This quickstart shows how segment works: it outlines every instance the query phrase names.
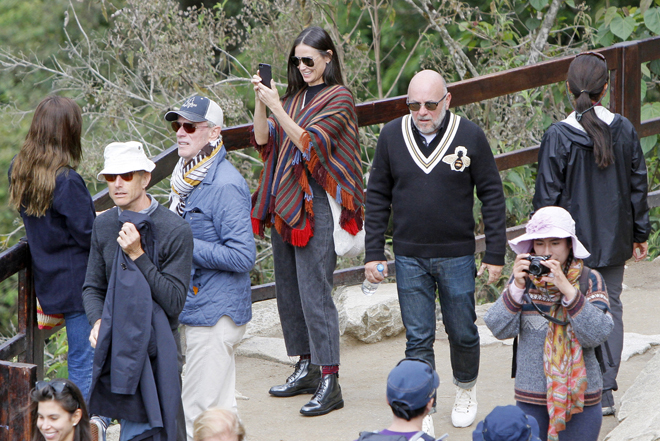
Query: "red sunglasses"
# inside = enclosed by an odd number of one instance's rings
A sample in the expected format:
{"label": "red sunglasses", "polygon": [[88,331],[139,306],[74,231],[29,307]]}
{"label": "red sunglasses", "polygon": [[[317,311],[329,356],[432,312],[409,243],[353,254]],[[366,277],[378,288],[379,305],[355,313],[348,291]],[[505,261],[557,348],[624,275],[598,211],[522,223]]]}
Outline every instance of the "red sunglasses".
{"label": "red sunglasses", "polygon": [[172,128],[175,132],[176,133],[182,126],[186,133],[190,134],[194,133],[197,129],[198,128],[203,128],[208,127],[208,125],[204,126],[197,126],[196,123],[187,123],[189,122],[182,123],[178,121],[173,121],[171,124]]}

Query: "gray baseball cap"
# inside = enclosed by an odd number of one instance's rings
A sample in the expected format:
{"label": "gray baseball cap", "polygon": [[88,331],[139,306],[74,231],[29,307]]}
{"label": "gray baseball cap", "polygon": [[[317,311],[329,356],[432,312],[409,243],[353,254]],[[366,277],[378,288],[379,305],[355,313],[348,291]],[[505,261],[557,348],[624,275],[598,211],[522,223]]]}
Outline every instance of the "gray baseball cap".
{"label": "gray baseball cap", "polygon": [[194,122],[210,121],[217,126],[223,127],[223,111],[217,103],[205,97],[198,96],[194,96],[190,98],[181,106],[179,110],[170,111],[165,114],[166,121],[176,121],[179,115],[180,116]]}

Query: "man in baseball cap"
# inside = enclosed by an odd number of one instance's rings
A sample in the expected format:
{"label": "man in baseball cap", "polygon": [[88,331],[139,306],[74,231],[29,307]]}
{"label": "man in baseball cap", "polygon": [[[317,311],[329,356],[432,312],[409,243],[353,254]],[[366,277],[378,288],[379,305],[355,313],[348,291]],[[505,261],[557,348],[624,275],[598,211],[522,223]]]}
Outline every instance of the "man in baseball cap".
{"label": "man in baseball cap", "polygon": [[205,97],[192,96],[177,110],[168,112],[165,117],[175,131],[180,159],[174,169],[171,180],[170,209],[191,224],[194,240],[192,278],[190,282],[184,308],[179,317],[186,343],[186,375],[183,381],[182,397],[185,414],[188,441],[193,441],[194,420],[208,408],[225,408],[237,411],[235,392],[236,375],[234,349],[241,341],[251,316],[251,290],[250,271],[255,263],[256,251],[250,220],[251,200],[249,188],[245,180],[228,159],[221,135],[223,116],[221,108],[213,101]]}
{"label": "man in baseball cap", "polygon": [[439,377],[437,373],[429,363],[421,359],[407,358],[399,362],[395,368],[389,374],[387,382],[387,400],[393,414],[393,422],[388,428],[379,432],[362,432],[358,441],[376,441],[380,439],[394,439],[402,436],[409,440],[435,441],[434,437],[422,431],[424,418],[430,413],[435,403],[436,391],[439,384]]}
{"label": "man in baseball cap", "polygon": [[107,181],[110,197],[117,206],[100,214],[94,221],[88,265],[83,290],[83,304],[92,328],[89,340],[95,350],[92,384],[88,407],[93,413],[121,420],[122,438],[157,432],[164,439],[174,439],[183,432],[184,421],[180,395],[181,353],[178,329],[180,313],[183,307],[190,278],[193,246],[193,236],[189,224],[158,202],[146,192],[155,164],[147,157],[140,141],[109,143],[104,152],[105,164],[97,179]]}

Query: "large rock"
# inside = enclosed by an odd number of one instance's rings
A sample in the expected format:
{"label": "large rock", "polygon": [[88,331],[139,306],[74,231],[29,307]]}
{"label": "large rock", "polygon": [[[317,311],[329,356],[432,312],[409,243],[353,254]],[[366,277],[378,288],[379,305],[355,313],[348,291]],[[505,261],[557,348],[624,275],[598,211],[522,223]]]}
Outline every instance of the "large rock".
{"label": "large rock", "polygon": [[625,441],[629,440],[642,441],[651,441],[660,440],[660,377],[658,373],[660,369],[660,353],[656,353],[636,379],[633,385],[626,391],[621,400],[622,404],[618,412],[619,425],[606,436],[605,441]]}
{"label": "large rock", "polygon": [[292,364],[292,360],[287,354],[283,338],[253,336],[252,337],[244,338],[236,350],[236,355],[241,356],[261,359],[288,364]]}
{"label": "large rock", "polygon": [[392,283],[382,283],[373,296],[365,296],[362,292],[360,286],[338,287],[334,294],[334,298],[339,315],[340,334],[351,336],[365,343],[374,343],[386,338],[398,335],[404,330],[399,305],[396,284]]}
{"label": "large rock", "polygon": [[486,325],[478,325],[478,330],[480,338],[480,345],[483,346],[499,343],[500,344],[512,346],[513,344],[513,338],[502,340],[497,339]]}
{"label": "large rock", "polygon": [[247,325],[245,338],[249,338],[250,336],[269,337],[283,338],[277,304],[275,299],[262,301],[252,304],[252,319]]}
{"label": "large rock", "polygon": [[660,344],[660,335],[646,335],[629,332],[625,332],[624,337],[621,361],[626,361],[634,355],[642,354],[649,350],[653,346]]}

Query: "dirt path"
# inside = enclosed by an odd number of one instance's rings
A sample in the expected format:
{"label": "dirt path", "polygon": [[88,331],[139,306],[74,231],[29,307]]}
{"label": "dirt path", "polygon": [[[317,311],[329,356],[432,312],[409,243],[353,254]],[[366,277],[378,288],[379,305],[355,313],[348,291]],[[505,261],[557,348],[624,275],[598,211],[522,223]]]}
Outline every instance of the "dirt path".
{"label": "dirt path", "polygon": [[[348,441],[356,439],[360,431],[381,429],[390,424],[391,413],[385,399],[385,382],[390,369],[404,356],[405,336],[400,336],[368,346],[348,338],[342,339],[342,361],[340,377],[346,407],[322,417],[305,418],[299,414],[300,407],[308,401],[309,395],[286,398],[272,398],[267,393],[270,386],[283,382],[293,369],[280,363],[251,358],[239,357],[237,361],[237,390],[249,399],[238,401],[239,412],[247,429],[249,441],[271,441],[276,440],[299,441],[308,440],[331,441]],[[643,262],[629,265],[624,282],[628,287],[623,294],[625,331],[643,334],[660,334],[660,323],[656,313],[660,300],[660,263]],[[496,405],[513,404],[513,381],[510,377],[512,348],[498,343],[482,347],[478,392],[479,408],[477,420],[483,419]],[[439,332],[435,345],[437,369],[441,379],[438,395],[438,411],[434,416],[436,437],[448,432],[450,440],[470,440],[475,425],[466,429],[456,429],[451,425],[450,414],[455,392],[451,380],[448,340],[444,332]],[[617,402],[655,352],[653,348],[645,354],[633,357],[622,365],[618,380],[620,388],[615,394]],[[601,439],[617,425],[616,417],[606,417],[603,422]]]}

